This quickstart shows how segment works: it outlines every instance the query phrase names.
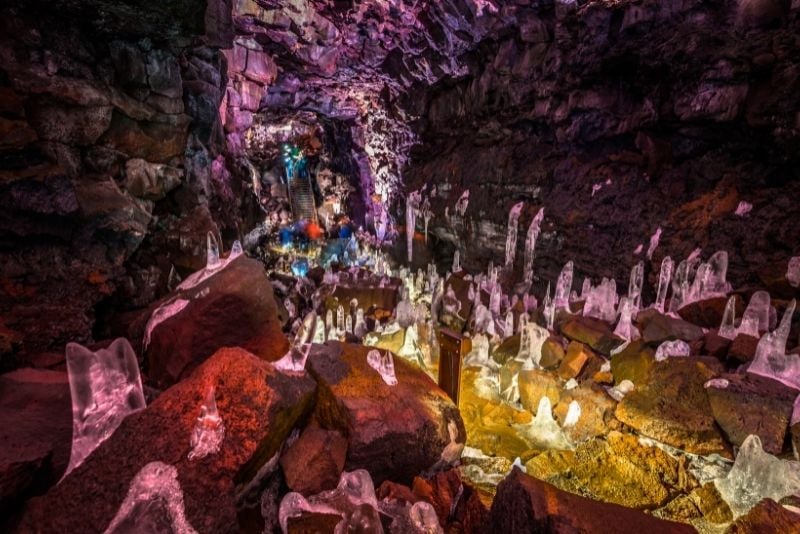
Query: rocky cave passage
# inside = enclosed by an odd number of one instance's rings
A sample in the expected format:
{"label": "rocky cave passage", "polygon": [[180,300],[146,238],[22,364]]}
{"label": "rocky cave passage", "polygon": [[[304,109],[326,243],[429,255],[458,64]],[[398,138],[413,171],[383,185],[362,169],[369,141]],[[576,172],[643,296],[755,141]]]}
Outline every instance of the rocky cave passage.
{"label": "rocky cave passage", "polygon": [[50,0],[7,0],[0,8],[0,532],[367,532],[371,533],[602,532],[800,533],[800,326],[795,309],[800,283],[800,2],[796,0],[661,1],[657,0]]}

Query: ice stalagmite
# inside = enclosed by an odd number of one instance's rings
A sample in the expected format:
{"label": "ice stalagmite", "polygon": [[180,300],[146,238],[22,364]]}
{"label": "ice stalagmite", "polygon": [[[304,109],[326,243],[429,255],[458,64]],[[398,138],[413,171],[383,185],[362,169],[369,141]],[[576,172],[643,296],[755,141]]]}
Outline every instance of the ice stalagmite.
{"label": "ice stalagmite", "polygon": [[632,323],[633,305],[630,299],[624,296],[620,301],[619,310],[620,315],[618,323],[614,331],[614,334],[627,341],[631,341],[639,338],[640,336],[638,330]]}
{"label": "ice stalagmite", "polygon": [[413,239],[415,231],[416,222],[416,218],[418,211],[421,198],[419,192],[416,191],[409,194],[406,205],[406,228],[407,250],[407,254],[409,265],[412,261],[413,249]]}
{"label": "ice stalagmite", "polygon": [[220,266],[220,254],[219,245],[217,240],[213,233],[209,231],[207,234],[207,258],[206,269],[214,269]]}
{"label": "ice stalagmite", "polygon": [[457,273],[461,271],[460,260],[460,252],[457,248],[454,253],[452,267],[452,271],[453,273]]}
{"label": "ice stalagmite", "polygon": [[749,435],[742,444],[733,466],[726,476],[713,481],[723,499],[727,502],[735,518],[744,515],[764,498],[770,498],[777,502],[788,495],[800,495],[800,463],[794,461],[782,460],[764,451],[759,436]]}
{"label": "ice stalagmite", "polygon": [[729,282],[727,282],[728,256],[727,251],[721,250],[714,253],[708,261],[708,274],[703,295],[699,298],[709,298],[715,296],[727,294],[732,288]]}
{"label": "ice stalagmite", "polygon": [[542,347],[549,336],[549,332],[535,323],[527,323],[521,331],[520,340],[520,347],[516,359],[523,362],[523,366],[525,369],[538,367],[542,356]]}
{"label": "ice stalagmite", "polygon": [[219,451],[224,439],[225,431],[225,427],[216,405],[215,388],[211,385],[206,393],[206,397],[200,408],[200,412],[196,422],[190,439],[190,443],[192,448],[188,455],[189,460],[200,459],[211,454],[215,454]]}
{"label": "ice stalagmite", "polygon": [[598,286],[588,288],[583,310],[583,316],[592,317],[603,320],[607,322],[613,322],[616,316],[616,308],[618,297],[616,290],[616,282],[612,279],[603,278]]}
{"label": "ice stalagmite", "polygon": [[157,461],[146,464],[137,474],[131,483],[127,494],[118,511],[103,534],[113,534],[169,532],[185,534],[193,534],[197,532],[188,521],[186,517],[183,492],[178,479],[178,471],[174,466]]}
{"label": "ice stalagmite", "polygon": [[554,302],[551,298],[550,293],[550,283],[548,282],[547,290],[546,295],[543,302],[543,314],[546,320],[546,324],[548,331],[553,329],[555,314],[555,307]]}
{"label": "ice stalagmite", "polygon": [[387,352],[381,353],[380,351],[373,349],[368,352],[367,357],[367,361],[371,367],[377,371],[387,385],[393,386],[397,384],[397,379],[395,373],[393,359],[391,352]]}
{"label": "ice stalagmite", "polygon": [[243,254],[241,243],[238,241],[234,242],[233,248],[226,258],[221,258],[220,253],[220,246],[213,232],[207,232],[207,262],[204,268],[190,275],[176,287],[180,290],[187,290],[193,288],[220,271],[224,268],[232,261]]}
{"label": "ice stalagmite", "polygon": [[568,261],[564,266],[561,271],[558,278],[553,301],[554,310],[565,309],[569,312],[569,297],[572,285],[573,277],[573,261]]}
{"label": "ice stalagmite", "polygon": [[769,314],[771,302],[770,295],[765,291],[756,291],[751,297],[747,307],[743,314],[741,322],[737,330],[737,334],[744,334],[754,337],[758,337],[760,333],[768,330],[769,326]]}
{"label": "ice stalagmite", "polygon": [[735,316],[735,309],[736,297],[732,295],[728,300],[725,307],[722,320],[718,332],[719,336],[727,339],[732,340],[736,337]]}
{"label": "ice stalagmite", "polygon": [[[546,449],[569,450],[574,449],[574,445],[553,417],[551,401],[547,396],[543,396],[539,401],[537,412],[535,417],[531,423],[526,425],[513,425],[524,439],[529,443],[532,448],[539,449]],[[575,416],[575,410],[572,408],[573,412],[570,416],[570,421],[571,425],[575,424],[580,415],[579,410]]]}
{"label": "ice stalagmite", "polygon": [[123,338],[119,338],[106,348],[94,352],[76,343],[68,343],[66,349],[66,361],[72,401],[73,425],[72,445],[69,464],[64,475],[66,476],[81,464],[87,456],[112,434],[129,414],[145,408],[145,400],[136,356],[129,342]]}
{"label": "ice stalagmite", "polygon": [[540,232],[541,224],[544,214],[544,208],[540,208],[536,215],[532,220],[527,231],[525,246],[524,269],[524,280],[529,283],[533,281],[533,265],[536,241]]}
{"label": "ice stalagmite", "polygon": [[423,218],[424,224],[424,237],[426,244],[428,240],[428,230],[429,222],[432,216],[432,212],[430,202],[428,198],[426,197],[423,202],[421,208],[421,214]]}
{"label": "ice stalagmite", "polygon": [[469,203],[469,197],[470,193],[467,188],[462,194],[456,203],[455,208],[456,213],[461,217],[464,217]]}
{"label": "ice stalagmite", "polygon": [[507,231],[507,235],[505,253],[505,266],[513,266],[516,254],[516,247],[518,232],[518,223],[521,212],[523,206],[523,202],[519,202],[512,207],[509,213]]}
{"label": "ice stalagmite", "polygon": [[800,390],[800,355],[794,354],[786,354],[786,346],[791,326],[791,322],[797,301],[793,299],[787,307],[780,324],[775,331],[765,334],[759,341],[754,359],[748,368],[747,372],[771,378],[781,382],[790,387]]}
{"label": "ice stalagmite", "polygon": [[674,268],[674,263],[670,256],[665,256],[662,260],[659,276],[659,280],[654,308],[664,314],[667,293]]}
{"label": "ice stalagmite", "polygon": [[628,296],[631,306],[632,314],[637,314],[641,307],[641,298],[644,276],[644,263],[640,261],[632,269],[630,277],[628,292]]}
{"label": "ice stalagmite", "polygon": [[413,504],[410,509],[409,514],[411,522],[417,533],[422,534],[443,534],[443,530],[439,523],[438,517],[435,510],[432,505],[425,501],[421,500]]}
{"label": "ice stalagmite", "polygon": [[652,259],[653,254],[659,243],[662,232],[662,228],[658,227],[654,234],[650,238],[648,250],[646,255],[648,260]]}
{"label": "ice stalagmite", "polygon": [[316,326],[317,318],[316,313],[311,311],[304,319],[296,335],[293,343],[288,352],[279,360],[273,363],[275,368],[282,372],[291,374],[296,373],[304,373],[306,361],[311,347],[311,342],[316,331]]}

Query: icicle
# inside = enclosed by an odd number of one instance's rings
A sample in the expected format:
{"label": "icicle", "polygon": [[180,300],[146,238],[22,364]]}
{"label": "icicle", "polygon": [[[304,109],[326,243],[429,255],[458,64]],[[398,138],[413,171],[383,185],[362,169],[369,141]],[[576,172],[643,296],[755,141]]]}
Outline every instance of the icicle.
{"label": "icicle", "polygon": [[416,219],[420,201],[420,195],[418,191],[416,191],[409,194],[406,205],[406,227],[407,249],[407,255],[409,264],[412,264],[413,248],[413,239],[415,231]]}
{"label": "icicle", "polygon": [[243,254],[243,250],[241,242],[239,240],[235,240],[233,244],[228,258],[233,259]]}
{"label": "icicle", "polygon": [[547,290],[545,298],[543,302],[543,313],[546,321],[547,329],[552,330],[553,328],[555,312],[554,306],[550,294],[550,282],[548,282]]}
{"label": "icicle", "polygon": [[732,340],[736,337],[735,316],[735,296],[731,296],[728,300],[725,307],[723,317],[718,331],[718,335],[727,339]]}
{"label": "icicle", "polygon": [[311,311],[304,319],[296,335],[293,343],[288,352],[279,360],[272,364],[279,371],[291,374],[296,373],[304,373],[306,361],[311,348],[311,341],[316,330],[316,324],[317,318],[316,313]]}
{"label": "icicle", "polygon": [[659,226],[656,231],[651,237],[649,242],[649,246],[647,252],[647,256],[646,254],[648,260],[652,259],[653,254],[659,243],[661,234],[663,229]]}
{"label": "icicle", "polygon": [[211,270],[220,266],[220,256],[219,245],[213,232],[209,231],[207,234],[207,258],[206,269]]}
{"label": "icicle", "polygon": [[624,296],[620,301],[620,316],[618,324],[614,331],[614,334],[627,341],[631,341],[639,338],[639,333],[635,326],[633,326],[632,321],[633,306],[630,299]]}
{"label": "icicle", "polygon": [[632,268],[630,278],[628,292],[628,297],[631,307],[631,313],[636,314],[641,307],[641,295],[643,286],[644,272],[644,263],[641,261]]}
{"label": "icicle", "polygon": [[667,293],[674,266],[674,263],[670,256],[665,256],[662,261],[660,271],[655,305],[653,307],[661,313],[664,313]]}
{"label": "icicle", "polygon": [[394,367],[392,354],[388,351],[383,353],[374,349],[368,352],[367,357],[367,361],[370,366],[378,372],[386,384],[392,386],[396,385],[398,381],[397,380]]}
{"label": "icicle", "polygon": [[424,222],[424,234],[425,242],[428,243],[428,230],[429,222],[432,216],[432,213],[429,199],[425,198],[422,205],[421,212]]}
{"label": "icicle", "polygon": [[536,241],[540,232],[540,228],[544,213],[544,208],[540,208],[537,214],[532,220],[528,228],[525,245],[524,270],[524,280],[529,283],[533,281],[533,265]]}
{"label": "icicle", "polygon": [[523,202],[519,202],[512,207],[509,213],[507,231],[507,235],[505,253],[505,265],[508,267],[513,267],[514,261],[516,254],[516,246],[518,234],[518,222],[521,212],[523,206]]}
{"label": "icicle", "polygon": [[797,301],[793,299],[788,305],[780,323],[775,331],[765,334],[760,340],[757,346],[755,357],[746,372],[771,378],[781,382],[792,388],[800,389],[800,355],[794,354],[786,354],[786,346],[791,326],[791,322]]}
{"label": "icicle", "polygon": [[461,271],[460,260],[460,252],[457,248],[454,253],[453,260],[452,271],[453,273],[457,273]]}
{"label": "icicle", "polygon": [[188,455],[189,460],[201,459],[211,454],[216,454],[220,450],[225,434],[225,426],[219,414],[216,403],[214,385],[207,389],[206,397],[200,409],[200,413],[198,417],[191,435],[190,444],[192,448]]}
{"label": "icicle", "polygon": [[769,325],[770,295],[765,291],[756,291],[751,297],[747,307],[743,313],[742,320],[736,334],[743,334],[758,338],[761,332],[768,331]]}
{"label": "icicle", "polygon": [[553,301],[554,310],[565,309],[570,312],[569,299],[573,277],[573,261],[568,261],[564,266],[561,271],[558,278]]}

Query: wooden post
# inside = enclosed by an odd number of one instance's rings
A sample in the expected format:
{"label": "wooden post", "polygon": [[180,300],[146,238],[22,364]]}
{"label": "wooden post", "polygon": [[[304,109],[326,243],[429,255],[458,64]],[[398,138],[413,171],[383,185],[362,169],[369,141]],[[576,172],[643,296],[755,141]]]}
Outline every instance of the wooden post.
{"label": "wooden post", "polygon": [[471,351],[471,338],[466,337],[448,328],[442,327],[437,330],[437,335],[440,348],[439,377],[439,385],[451,398],[456,405],[458,404],[461,382],[461,371],[463,358]]}

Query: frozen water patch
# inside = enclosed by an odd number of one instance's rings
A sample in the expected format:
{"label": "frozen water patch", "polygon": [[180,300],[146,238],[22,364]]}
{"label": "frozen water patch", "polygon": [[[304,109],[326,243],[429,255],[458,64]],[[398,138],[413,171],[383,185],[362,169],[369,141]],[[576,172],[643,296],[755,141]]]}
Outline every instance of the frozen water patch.
{"label": "frozen water patch", "polygon": [[368,352],[367,357],[367,361],[370,366],[378,372],[385,383],[390,386],[394,386],[398,383],[395,372],[392,354],[388,352],[381,353],[380,351],[373,349]]}
{"label": "frozen water patch", "polygon": [[208,389],[198,417],[191,435],[190,442],[192,449],[187,456],[189,460],[201,459],[209,455],[218,453],[221,447],[225,434],[225,426],[219,413],[217,408],[215,394],[215,389],[213,386]]}
{"label": "frozen water patch", "polygon": [[189,304],[189,300],[178,298],[163,304],[153,311],[145,327],[145,333],[143,341],[143,345],[145,349],[149,346],[151,340],[152,334],[157,326],[172,317],[177,315]]}

